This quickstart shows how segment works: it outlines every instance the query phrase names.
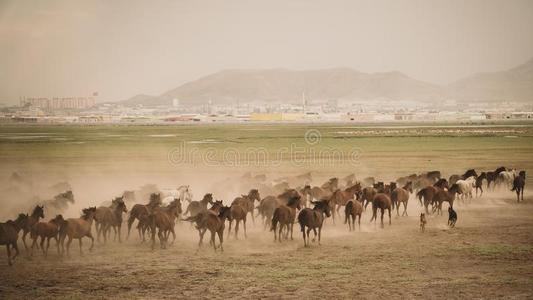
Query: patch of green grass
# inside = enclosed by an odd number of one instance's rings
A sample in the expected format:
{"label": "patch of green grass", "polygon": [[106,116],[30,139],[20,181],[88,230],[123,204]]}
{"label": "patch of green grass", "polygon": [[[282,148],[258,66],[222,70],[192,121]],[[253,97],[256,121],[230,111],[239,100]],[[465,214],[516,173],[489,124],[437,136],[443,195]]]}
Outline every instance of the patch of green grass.
{"label": "patch of green grass", "polygon": [[470,247],[469,251],[475,254],[475,255],[494,258],[502,258],[527,255],[533,255],[533,245],[525,245],[495,244],[481,244]]}

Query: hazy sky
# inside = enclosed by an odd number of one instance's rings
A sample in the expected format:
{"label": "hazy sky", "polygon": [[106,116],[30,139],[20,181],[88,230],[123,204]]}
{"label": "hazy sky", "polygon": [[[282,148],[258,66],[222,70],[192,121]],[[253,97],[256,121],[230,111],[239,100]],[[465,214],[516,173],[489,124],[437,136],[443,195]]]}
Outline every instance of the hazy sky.
{"label": "hazy sky", "polygon": [[190,80],[227,68],[273,68],[308,69],[336,67],[350,67],[364,72],[401,71],[414,78],[440,84],[445,84],[479,71],[494,71],[510,68],[533,57],[533,1],[491,0],[469,1],[429,1],[375,1],[271,1],[52,1],[0,0],[0,103],[18,103],[19,96],[79,96],[98,91],[100,101],[125,99],[138,93],[159,94]]}

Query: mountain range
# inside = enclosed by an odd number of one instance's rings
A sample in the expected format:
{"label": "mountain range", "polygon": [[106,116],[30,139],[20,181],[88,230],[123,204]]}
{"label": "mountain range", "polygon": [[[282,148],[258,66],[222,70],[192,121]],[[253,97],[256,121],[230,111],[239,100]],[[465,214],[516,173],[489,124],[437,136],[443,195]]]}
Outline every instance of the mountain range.
{"label": "mountain range", "polygon": [[400,72],[366,73],[347,68],[339,68],[299,71],[283,69],[239,70],[224,70],[181,85],[158,96],[153,96],[141,94],[122,101],[123,105],[143,105],[147,106],[170,105],[173,99],[179,99],[180,104],[187,105],[207,104],[210,100],[213,104],[258,103],[301,103],[303,92],[308,99],[351,101],[362,101],[375,99],[397,101],[413,101],[425,103],[447,99],[454,99],[462,101],[487,102],[498,101],[533,102],[533,59],[521,65],[505,71],[486,73],[478,73],[445,86],[433,84],[411,78]]}

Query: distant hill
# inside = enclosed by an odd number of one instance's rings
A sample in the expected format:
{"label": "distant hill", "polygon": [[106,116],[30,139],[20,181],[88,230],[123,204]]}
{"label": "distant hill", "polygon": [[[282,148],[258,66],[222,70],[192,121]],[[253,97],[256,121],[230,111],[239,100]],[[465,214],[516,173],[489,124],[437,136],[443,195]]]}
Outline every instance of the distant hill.
{"label": "distant hill", "polygon": [[449,94],[459,99],[469,101],[499,101],[528,102],[533,103],[533,58],[527,62],[514,68],[505,71],[486,73],[479,73],[469,77],[456,81],[448,87]]}
{"label": "distant hill", "polygon": [[189,105],[207,104],[210,99],[213,104],[228,104],[258,102],[263,103],[301,103],[302,93],[311,101],[342,100],[350,101],[357,100],[371,101],[375,99],[397,101],[405,100],[426,103],[452,98],[467,101],[499,101],[503,100],[524,102],[533,100],[533,59],[522,65],[502,72],[482,73],[456,81],[448,86],[439,86],[411,78],[400,72],[366,73],[347,68],[340,68],[298,71],[283,69],[243,70],[224,70],[184,84],[158,96],[138,95],[120,102],[127,105],[170,105],[173,99],[179,99],[180,104]]}
{"label": "distant hill", "polygon": [[304,92],[307,99],[314,100],[353,100],[362,99],[419,100],[440,98],[445,94],[441,87],[413,79],[399,72],[377,73],[372,74],[359,72],[351,69],[342,68],[334,69],[298,71],[280,69],[258,70],[226,70],[189,82],[169,91],[158,97],[139,95],[122,102],[126,104],[170,104],[173,98],[179,99],[181,104],[205,104],[211,99],[214,104],[229,104],[251,102],[273,103],[286,102],[300,103]]}

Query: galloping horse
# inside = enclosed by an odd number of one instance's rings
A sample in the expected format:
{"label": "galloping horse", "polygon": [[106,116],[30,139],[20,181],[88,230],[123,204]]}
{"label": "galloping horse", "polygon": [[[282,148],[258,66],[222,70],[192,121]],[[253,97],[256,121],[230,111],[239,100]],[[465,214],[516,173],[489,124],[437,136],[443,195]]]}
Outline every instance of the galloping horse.
{"label": "galloping horse", "polygon": [[[135,204],[130,211],[130,215],[128,219],[128,231],[127,240],[130,234],[132,223],[137,219],[139,223],[146,222],[147,217],[151,214],[154,209],[162,204],[161,199],[160,193],[152,193],[150,196],[149,203],[145,205],[139,204]],[[139,236],[141,233],[139,230]]]}
{"label": "galloping horse", "polygon": [[[313,243],[317,236],[317,228],[318,230],[318,243],[320,246],[321,235],[321,231],[325,217],[323,216],[330,217],[331,213],[329,202],[329,200],[322,200],[320,201],[313,201],[314,207],[313,209],[305,208],[300,211],[298,215],[298,222],[300,225],[303,236],[304,242],[304,246],[307,247],[309,246],[309,234],[312,229],[316,237],[313,238]],[[307,226],[307,232],[304,230]]]}

